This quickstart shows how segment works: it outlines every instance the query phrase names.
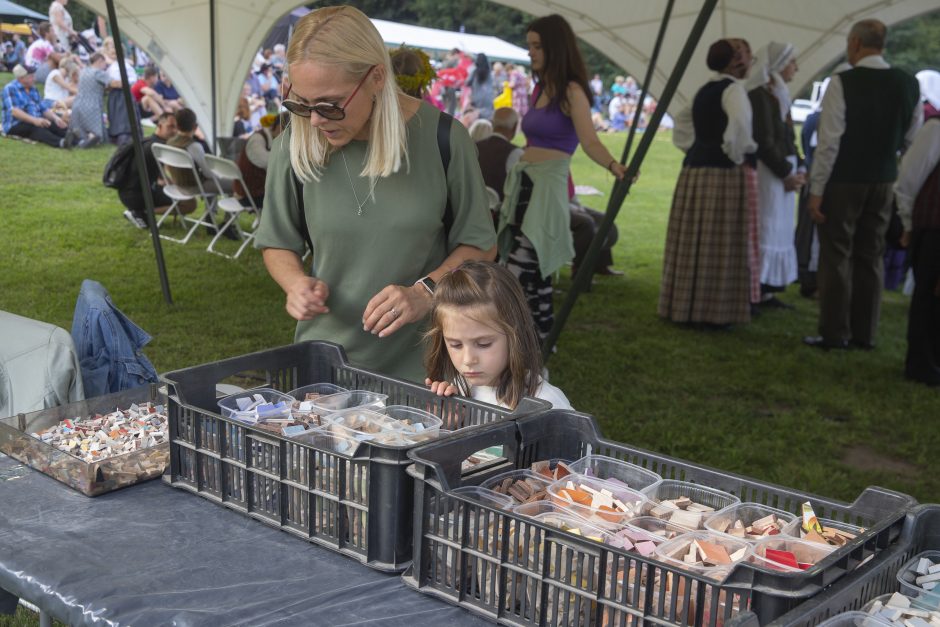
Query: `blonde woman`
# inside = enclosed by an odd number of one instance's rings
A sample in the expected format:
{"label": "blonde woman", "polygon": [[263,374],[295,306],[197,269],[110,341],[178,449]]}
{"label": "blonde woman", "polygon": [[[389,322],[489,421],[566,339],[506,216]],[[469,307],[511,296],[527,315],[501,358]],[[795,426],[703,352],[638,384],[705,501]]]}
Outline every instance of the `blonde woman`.
{"label": "blonde woman", "polygon": [[[445,174],[437,136],[441,112],[428,104],[404,94],[396,85],[389,57],[381,36],[366,16],[353,7],[343,6],[318,9],[299,20],[288,47],[283,106],[291,112],[290,124],[274,143],[268,167],[265,206],[256,239],[269,272],[286,294],[286,311],[298,321],[295,340],[326,339],[343,344],[351,360],[387,374],[423,382],[421,327],[429,311],[435,282],[465,260],[492,260],[495,256],[495,236],[473,142],[460,124],[449,124],[449,166]],[[312,276],[306,273],[301,260],[308,238],[313,249]]]}

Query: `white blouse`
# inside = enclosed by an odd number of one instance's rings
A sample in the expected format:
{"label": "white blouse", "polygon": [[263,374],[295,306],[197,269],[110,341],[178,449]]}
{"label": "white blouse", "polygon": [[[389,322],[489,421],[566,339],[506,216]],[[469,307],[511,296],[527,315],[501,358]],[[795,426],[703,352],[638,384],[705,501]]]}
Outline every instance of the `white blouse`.
{"label": "white blouse", "polygon": [[[737,79],[727,74],[718,74],[712,77],[709,82],[724,80],[730,78],[733,82],[723,91],[721,101],[722,109],[729,119],[723,135],[722,150],[731,161],[739,165],[743,163],[745,155],[757,151],[757,145],[752,136],[752,108],[743,84]],[[691,105],[676,115],[673,133],[673,143],[684,152],[688,152],[695,140],[695,135]]]}
{"label": "white blouse", "polygon": [[894,189],[898,209],[898,213],[906,231],[910,231],[912,227],[912,209],[918,193],[929,175],[940,162],[940,118],[933,118],[923,125],[915,136],[912,144],[903,157]]}

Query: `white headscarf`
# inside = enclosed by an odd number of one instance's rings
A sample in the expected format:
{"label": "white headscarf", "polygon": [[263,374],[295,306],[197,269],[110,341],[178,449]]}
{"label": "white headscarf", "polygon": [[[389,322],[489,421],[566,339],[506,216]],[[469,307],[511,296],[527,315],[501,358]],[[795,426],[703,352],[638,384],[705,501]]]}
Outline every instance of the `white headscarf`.
{"label": "white headscarf", "polygon": [[761,86],[767,86],[777,99],[780,106],[781,119],[785,120],[789,113],[791,102],[789,90],[780,73],[796,55],[792,44],[772,42],[758,50],[754,57],[755,62],[747,82],[747,87],[749,91]]}
{"label": "white headscarf", "polygon": [[920,89],[922,100],[926,100],[936,109],[940,109],[940,72],[933,70],[922,70],[915,75],[920,85]]}

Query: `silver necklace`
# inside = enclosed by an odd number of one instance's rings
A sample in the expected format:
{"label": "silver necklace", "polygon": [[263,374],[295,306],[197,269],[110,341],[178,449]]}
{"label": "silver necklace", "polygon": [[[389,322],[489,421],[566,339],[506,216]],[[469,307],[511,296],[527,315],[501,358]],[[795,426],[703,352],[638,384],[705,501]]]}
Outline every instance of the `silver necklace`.
{"label": "silver necklace", "polygon": [[374,200],[374,191],[376,183],[376,179],[371,179],[369,194],[360,202],[358,195],[352,181],[350,173],[345,155],[345,151],[341,151],[341,155],[343,159],[347,177],[357,205],[357,215],[361,216],[363,207],[370,197]]}

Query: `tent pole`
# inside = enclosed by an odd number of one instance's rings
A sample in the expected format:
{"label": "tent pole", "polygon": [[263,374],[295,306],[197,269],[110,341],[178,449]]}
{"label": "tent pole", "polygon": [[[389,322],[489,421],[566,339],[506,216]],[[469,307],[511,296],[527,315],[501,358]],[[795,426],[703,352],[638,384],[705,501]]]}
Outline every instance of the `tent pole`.
{"label": "tent pole", "polygon": [[[664,114],[668,107],[682,77],[700,40],[718,0],[704,0],[703,5],[664,88],[653,115],[640,143],[628,166],[623,180],[615,182],[604,218],[586,254],[560,311],[556,314],[553,326],[543,345],[543,355],[546,362],[550,358],[552,349],[557,341],[579,295],[589,283],[604,240],[609,232],[647,153]],[[626,160],[627,156],[626,151],[621,160]]]}
{"label": "tent pole", "polygon": [[164,300],[169,305],[173,304],[159,233],[155,220],[153,199],[150,184],[142,143],[142,134],[138,119],[136,106],[131,94],[129,81],[125,66],[125,60],[122,41],[113,0],[106,0],[110,26],[114,40],[116,55],[122,83],[122,90],[129,119],[139,181],[143,196],[149,229],[155,254]]}
{"label": "tent pole", "polygon": [[648,91],[658,60],[667,25],[674,5],[674,0],[668,0],[652,55],[648,66],[646,76],[643,83],[632,123],[622,157],[621,162],[624,164],[629,156],[632,145],[642,114],[643,107]]}
{"label": "tent pole", "polygon": [[210,53],[211,75],[212,133],[212,148],[214,153],[218,155],[218,146],[217,93],[216,43],[216,9],[215,0],[210,0],[209,4],[210,18]]}

